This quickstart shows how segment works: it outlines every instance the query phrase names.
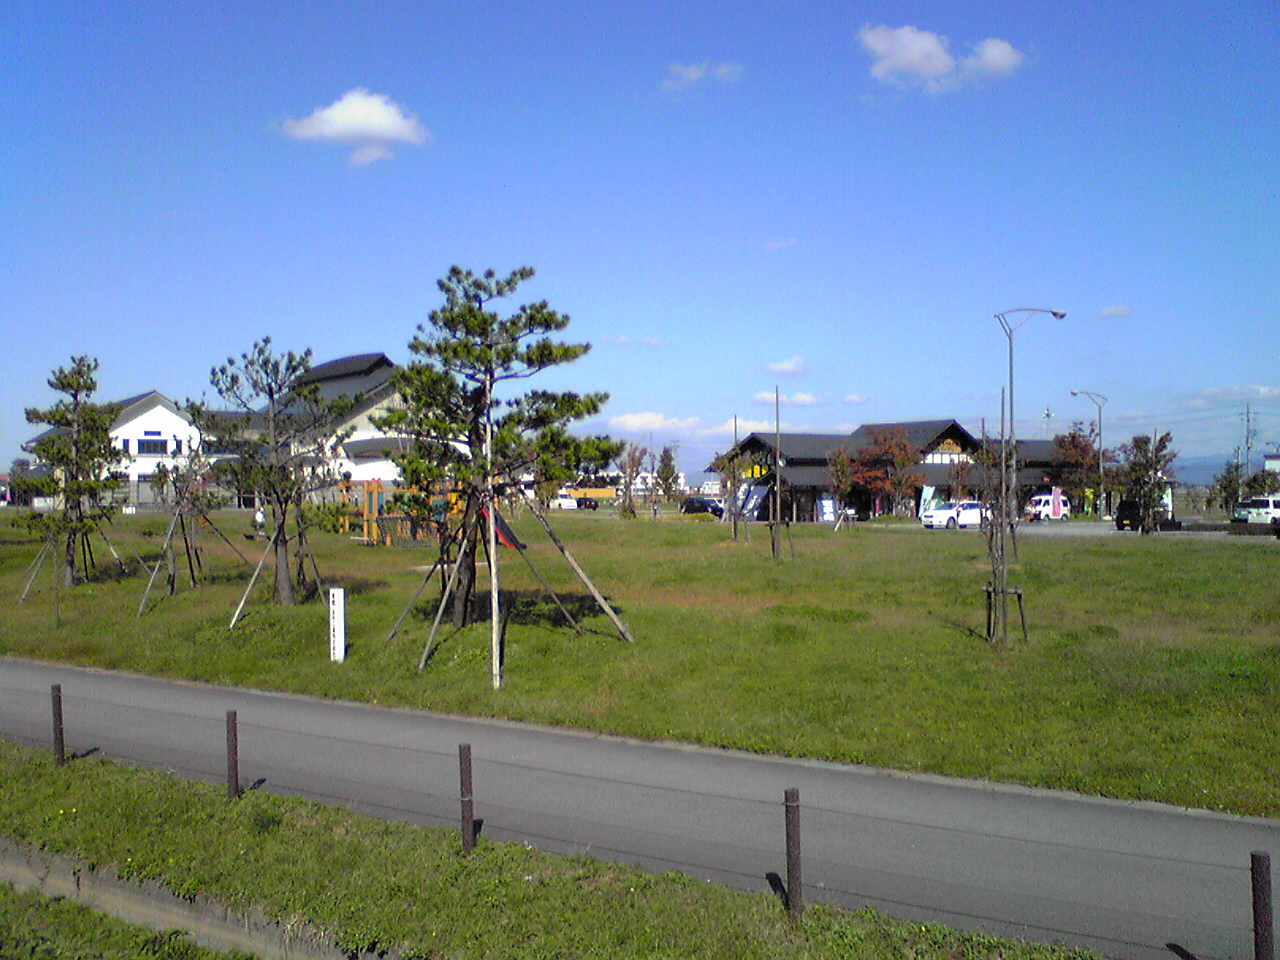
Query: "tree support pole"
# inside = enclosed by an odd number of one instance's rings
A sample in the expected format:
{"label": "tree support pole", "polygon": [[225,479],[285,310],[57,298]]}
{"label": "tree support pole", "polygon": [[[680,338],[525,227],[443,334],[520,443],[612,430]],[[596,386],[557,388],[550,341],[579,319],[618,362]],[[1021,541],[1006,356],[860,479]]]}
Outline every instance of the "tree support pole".
{"label": "tree support pole", "polygon": [[30,590],[43,563],[51,552],[53,545],[53,540],[51,539],[45,543],[32,565],[25,585],[18,603],[23,603],[28,595]]}
{"label": "tree support pole", "polygon": [[566,618],[574,631],[579,636],[583,635],[583,630],[565,607],[556,594],[534,565],[523,548],[517,548],[520,555],[543,588]]}
{"label": "tree support pole", "polygon": [[137,616],[141,617],[145,610],[147,600],[155,580],[164,561],[166,552],[169,547],[179,516],[179,511],[175,511],[161,551],[161,555],[152,571],[137,612]]}
{"label": "tree support pole", "polygon": [[532,511],[543,527],[549,537],[564,557],[579,578],[588,589],[597,603],[613,623],[622,638],[630,643],[635,641],[626,625],[619,617],[554,532],[543,515],[535,509]]}
{"label": "tree support pole", "polygon": [[429,659],[444,611],[455,589],[462,567],[468,556],[471,548],[471,533],[474,529],[474,523],[479,515],[477,511],[476,517],[473,521],[471,527],[464,529],[462,541],[457,559],[451,572],[435,616],[434,620],[418,664],[418,671],[421,672]]}
{"label": "tree support pole", "polygon": [[249,596],[258,579],[267,558],[272,552],[281,529],[277,525],[262,556],[255,569],[230,622],[229,629],[234,629]]}

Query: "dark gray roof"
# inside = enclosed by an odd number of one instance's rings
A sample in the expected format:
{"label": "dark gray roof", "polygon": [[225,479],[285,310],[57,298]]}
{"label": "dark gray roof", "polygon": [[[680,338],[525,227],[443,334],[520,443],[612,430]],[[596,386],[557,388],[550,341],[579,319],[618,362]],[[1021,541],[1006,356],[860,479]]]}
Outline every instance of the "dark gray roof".
{"label": "dark gray roof", "polygon": [[343,452],[348,459],[370,459],[389,458],[392,453],[403,452],[406,446],[411,442],[406,439],[393,437],[380,437],[346,441],[342,445]]}
{"label": "dark gray roof", "polygon": [[946,439],[953,439],[967,452],[978,448],[981,443],[954,419],[863,424],[852,435],[852,449],[857,450],[872,443],[873,434],[901,431],[914,449],[924,452]]}
{"label": "dark gray roof", "polygon": [[295,386],[302,386],[331,380],[370,376],[381,369],[385,369],[388,378],[396,366],[384,353],[370,353],[341,358],[315,366],[296,379]]}
{"label": "dark gray roof", "polygon": [[782,433],[780,437],[768,432],[757,432],[751,434],[738,444],[739,448],[761,447],[770,451],[775,450],[775,443],[780,444],[778,451],[786,463],[820,462],[825,464],[832,451],[849,445],[849,436],[845,434],[807,433]]}

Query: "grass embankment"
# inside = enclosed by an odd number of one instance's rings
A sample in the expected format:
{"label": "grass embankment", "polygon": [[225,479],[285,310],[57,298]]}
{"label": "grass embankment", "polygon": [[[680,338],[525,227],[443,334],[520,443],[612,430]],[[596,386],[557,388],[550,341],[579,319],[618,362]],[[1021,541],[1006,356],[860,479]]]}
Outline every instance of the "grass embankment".
{"label": "grass embankment", "polygon": [[[765,529],[736,544],[725,525],[668,518],[623,522],[609,515],[554,516],[560,535],[625,617],[638,642],[622,643],[530,517],[514,522],[535,563],[588,629],[577,637],[547,601],[520,600],[506,633],[506,685],[496,693],[490,687],[488,623],[446,633],[426,671],[415,671],[433,607],[433,586],[396,639],[385,635],[420,581],[429,551],[362,547],[341,536],[316,536],[317,564],[328,579],[347,588],[349,655],[342,666],[328,663],[325,603],[284,610],[267,605],[263,586],[234,632],[227,626],[249,571],[218,539],[205,535],[205,565],[213,580],[194,590],[185,584],[185,560],[176,596],[154,599],[145,617],[135,616],[145,581],[138,575],[55,591],[47,570],[27,602],[0,610],[0,652],[210,681],[555,724],[608,732],[1012,782],[1260,815],[1280,815],[1280,783],[1274,759],[1280,752],[1280,599],[1277,542],[1120,535],[1098,538],[1023,538],[1011,581],[1024,588],[1030,641],[999,649],[983,641],[983,584],[990,578],[984,539],[975,532],[924,531],[912,524],[866,525],[838,533],[817,525],[794,526],[781,563],[772,562]],[[0,590],[16,600],[39,545],[14,525],[0,531]],[[163,518],[118,519],[112,537],[120,554],[157,555]],[[533,595],[538,585],[514,552],[503,550],[503,587]],[[237,513],[216,519],[237,541],[248,520]]]}
{"label": "grass embankment", "polygon": [[149,929],[120,922],[60,898],[48,898],[32,893],[19,893],[0,882],[0,958],[7,960],[231,960],[245,955],[223,953],[202,949],[177,931],[158,933]]}
{"label": "grass embankment", "polygon": [[396,949],[407,957],[591,958],[670,957],[733,960],[737,958],[868,958],[1051,960],[1089,954],[893,921],[869,911],[848,912],[814,906],[793,926],[774,897],[741,893],[674,874],[655,875],[583,858],[554,857],[522,846],[481,841],[470,857],[461,856],[459,834],[379,821],[302,800],[249,792],[233,803],[213,785],[187,783],[165,774],[127,768],[93,757],[57,768],[48,753],[0,743],[0,821],[12,837],[60,854],[77,856],[125,877],[158,882],[181,895],[203,894],[240,908],[258,905],[270,917],[328,932],[344,951]]}

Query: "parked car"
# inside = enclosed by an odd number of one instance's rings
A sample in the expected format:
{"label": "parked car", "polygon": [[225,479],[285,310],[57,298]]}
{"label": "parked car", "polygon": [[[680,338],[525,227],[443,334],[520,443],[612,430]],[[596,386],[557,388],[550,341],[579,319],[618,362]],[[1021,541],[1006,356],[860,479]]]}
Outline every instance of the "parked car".
{"label": "parked car", "polygon": [[1256,497],[1239,504],[1232,518],[1232,522],[1258,523],[1280,525],[1280,494],[1275,494],[1264,497]]}
{"label": "parked car", "polygon": [[1025,515],[1031,521],[1041,521],[1055,519],[1066,520],[1070,518],[1070,505],[1065,495],[1058,494],[1055,502],[1055,495],[1051,493],[1042,493],[1031,497],[1027,504]]}
{"label": "parked car", "polygon": [[583,496],[576,499],[576,505],[578,509],[596,511],[599,507],[599,503],[595,498]]}
{"label": "parked car", "polygon": [[680,506],[680,513],[687,514],[709,513],[718,519],[722,517],[724,509],[723,502],[711,497],[695,496],[685,497]]}
{"label": "parked car", "polygon": [[1122,499],[1117,506],[1114,516],[1114,520],[1117,530],[1139,530],[1142,522],[1140,501],[1134,499]]}
{"label": "parked car", "polygon": [[991,518],[990,508],[976,501],[950,501],[929,509],[920,515],[920,523],[927,528],[941,528],[954,529],[962,527],[982,526],[990,522]]}
{"label": "parked car", "polygon": [[556,497],[552,498],[549,504],[550,508],[554,509],[571,510],[578,508],[577,500],[570,494],[562,490]]}

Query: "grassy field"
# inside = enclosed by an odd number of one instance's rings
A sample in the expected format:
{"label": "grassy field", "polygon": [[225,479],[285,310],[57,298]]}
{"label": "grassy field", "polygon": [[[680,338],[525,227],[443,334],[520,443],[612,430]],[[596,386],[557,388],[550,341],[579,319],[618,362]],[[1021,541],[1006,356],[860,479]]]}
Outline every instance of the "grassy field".
{"label": "grassy field", "polygon": [[[1258,815],[1280,815],[1280,590],[1280,543],[1270,538],[1197,539],[1164,537],[1024,538],[1012,581],[1025,589],[1030,640],[999,649],[985,642],[982,586],[990,576],[983,538],[974,532],[923,531],[913,524],[865,524],[847,532],[814,525],[794,526],[781,563],[772,561],[764,527],[735,543],[724,525],[672,517],[627,522],[602,514],[554,516],[561,537],[625,618],[637,642],[622,642],[531,518],[515,518],[531,558],[588,628],[580,637],[565,626],[515,552],[503,550],[503,589],[521,590],[506,636],[506,684],[497,693],[489,687],[488,624],[447,632],[425,672],[415,670],[433,608],[431,587],[399,635],[388,642],[387,633],[420,581],[426,550],[366,547],[337,534],[316,537],[317,562],[327,581],[347,587],[349,659],[341,666],[328,663],[325,603],[287,609],[271,607],[261,587],[234,632],[227,627],[249,570],[223,543],[204,536],[207,583],[152,600],[146,616],[136,617],[145,581],[136,573],[59,591],[46,568],[25,604],[16,603],[39,546],[17,525],[0,526],[0,591],[11,598],[0,613],[0,653],[319,695],[540,722],[615,733],[1021,783]],[[165,523],[155,516],[117,519],[110,537],[121,556],[155,558]],[[238,545],[249,521],[243,513],[214,517]]]}
{"label": "grassy field", "polygon": [[[1090,954],[887,919],[870,911],[848,912],[813,906],[793,925],[773,896],[744,894],[675,874],[651,875],[623,866],[581,858],[554,857],[516,844],[480,843],[470,858],[461,856],[459,833],[379,821],[305,801],[251,791],[232,804],[212,785],[186,783],[166,774],[130,769],[95,757],[57,768],[47,753],[0,743],[0,821],[16,839],[108,868],[125,877],[156,882],[182,895],[203,894],[241,909],[255,904],[276,920],[327,932],[345,951],[396,949],[409,958],[501,957],[516,960],[663,958],[740,960],[1089,960]],[[135,943],[169,944],[170,952],[94,953],[82,956],[184,958],[173,938],[136,936]],[[49,907],[29,900],[13,911],[14,939],[32,926],[22,906]],[[48,959],[83,955],[14,951],[0,956]],[[0,886],[0,948],[5,944],[7,897]]]}

